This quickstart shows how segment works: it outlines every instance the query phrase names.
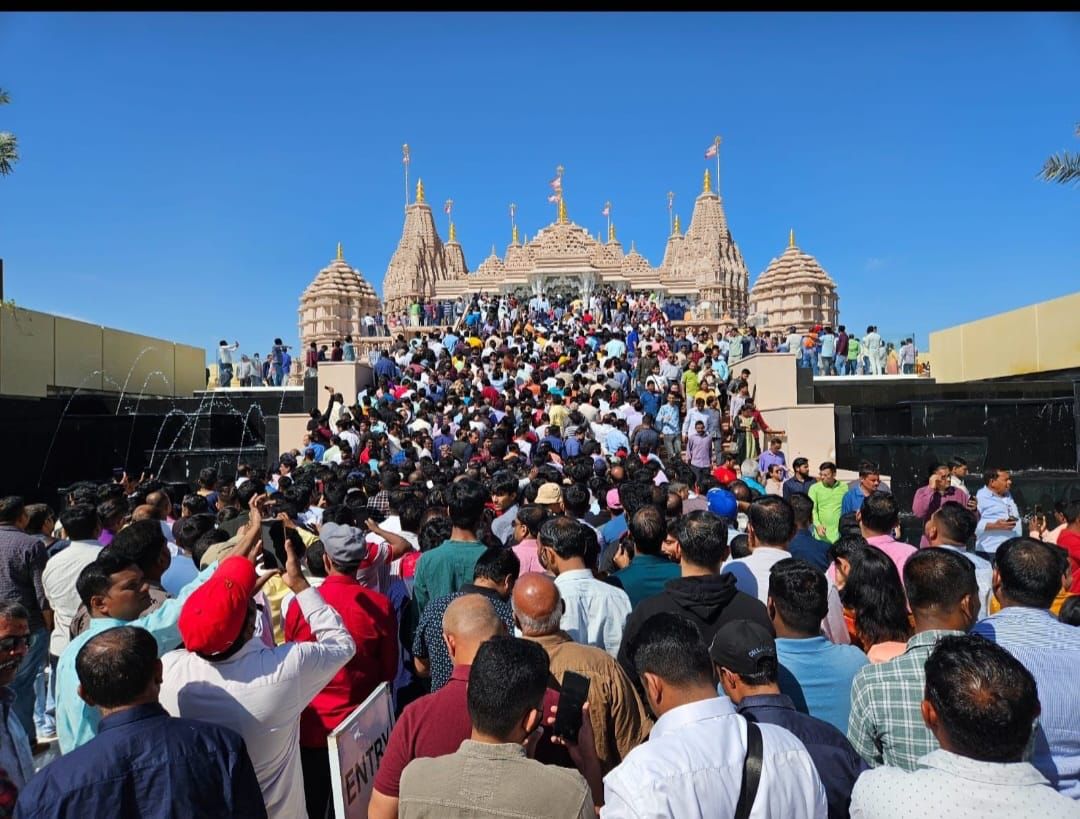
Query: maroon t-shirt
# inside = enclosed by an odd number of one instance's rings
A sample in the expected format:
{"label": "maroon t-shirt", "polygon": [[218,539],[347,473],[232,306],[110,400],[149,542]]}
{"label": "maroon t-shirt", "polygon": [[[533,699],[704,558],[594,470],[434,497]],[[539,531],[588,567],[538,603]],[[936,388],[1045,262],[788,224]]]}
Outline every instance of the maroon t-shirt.
{"label": "maroon t-shirt", "polygon": [[[424,757],[436,757],[456,752],[463,741],[471,736],[472,727],[467,704],[467,685],[470,666],[456,665],[448,682],[436,692],[423,696],[406,707],[394,727],[374,780],[374,788],[383,795],[398,798],[401,776],[406,766],[414,759]],[[547,764],[556,764],[566,767],[574,767],[565,748],[551,742],[546,732],[536,751],[536,759]],[[546,691],[543,706],[545,719],[550,713],[550,707],[558,705],[558,693],[550,688]]]}

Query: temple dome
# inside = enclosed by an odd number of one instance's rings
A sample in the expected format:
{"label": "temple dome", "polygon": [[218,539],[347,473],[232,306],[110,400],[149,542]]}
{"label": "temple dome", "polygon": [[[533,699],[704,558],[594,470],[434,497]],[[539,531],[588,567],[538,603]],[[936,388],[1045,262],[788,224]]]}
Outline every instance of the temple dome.
{"label": "temple dome", "polygon": [[349,265],[344,258],[339,243],[337,257],[319,272],[301,295],[299,309],[300,338],[305,347],[313,341],[319,346],[343,339],[346,334],[361,336],[361,318],[368,313],[373,315],[380,309],[378,296],[372,285],[365,280],[360,272]]}
{"label": "temple dome", "polygon": [[814,257],[804,252],[796,244],[792,230],[788,246],[780,257],[774,258],[752,287],[749,294],[751,322],[762,331],[785,331],[792,326],[803,333],[816,325],[836,326],[838,319],[838,298],[835,282]]}

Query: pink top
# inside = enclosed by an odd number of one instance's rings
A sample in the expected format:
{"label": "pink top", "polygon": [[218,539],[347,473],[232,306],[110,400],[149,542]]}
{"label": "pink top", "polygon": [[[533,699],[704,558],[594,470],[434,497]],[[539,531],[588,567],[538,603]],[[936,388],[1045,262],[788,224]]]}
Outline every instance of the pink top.
{"label": "pink top", "polygon": [[907,643],[898,641],[888,641],[872,646],[867,653],[870,663],[883,663],[895,658],[902,654],[906,651]]}
{"label": "pink top", "polygon": [[538,544],[536,539],[525,539],[511,548],[520,561],[520,574],[531,572],[545,573],[545,569],[540,562],[538,556]]}
{"label": "pink top", "polygon": [[909,544],[897,541],[889,533],[867,538],[868,543],[886,553],[895,564],[902,583],[904,566],[908,560],[917,550]]}

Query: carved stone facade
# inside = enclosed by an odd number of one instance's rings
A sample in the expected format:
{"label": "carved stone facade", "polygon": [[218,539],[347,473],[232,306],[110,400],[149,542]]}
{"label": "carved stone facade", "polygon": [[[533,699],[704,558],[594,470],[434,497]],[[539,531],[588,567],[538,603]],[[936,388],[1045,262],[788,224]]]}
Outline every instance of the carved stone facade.
{"label": "carved stone facade", "polygon": [[[355,339],[362,335],[361,320],[365,314],[374,315],[380,308],[379,299],[373,287],[365,280],[360,272],[352,267],[345,261],[339,244],[336,258],[326,267],[321,270],[300,297],[299,310],[299,335],[304,350],[313,341],[317,346],[330,345],[350,333]],[[303,359],[302,354],[294,357],[300,364]]]}
{"label": "carved stone facade", "polygon": [[565,294],[588,297],[599,285],[612,285],[622,290],[657,291],[693,304],[706,299],[705,314],[726,314],[742,320],[747,315],[748,275],[746,265],[728,227],[720,196],[712,190],[710,176],[706,171],[704,189],[696,200],[689,228],[683,236],[678,227],[669,238],[662,264],[655,269],[633,246],[627,254],[611,225],[606,243],[569,219],[565,199],[559,199],[558,218],[530,239],[519,240],[517,228],[502,258],[494,250],[471,274],[451,226],[451,240],[444,245],[439,237],[430,206],[425,202],[422,181],[417,186],[417,201],[407,206],[402,237],[388,267],[384,283],[386,310],[399,315],[407,312],[409,304],[418,297],[450,300],[476,293]]}
{"label": "carved stone facade", "polygon": [[792,325],[800,332],[805,332],[817,325],[836,327],[839,318],[836,284],[814,257],[804,252],[796,245],[793,230],[786,251],[778,258],[774,258],[750,291],[750,322],[760,330],[786,332]]}

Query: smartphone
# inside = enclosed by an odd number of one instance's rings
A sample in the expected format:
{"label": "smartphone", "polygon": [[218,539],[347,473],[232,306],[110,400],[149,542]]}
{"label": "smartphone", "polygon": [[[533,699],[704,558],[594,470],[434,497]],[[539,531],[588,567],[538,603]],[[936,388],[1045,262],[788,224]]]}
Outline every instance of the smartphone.
{"label": "smartphone", "polygon": [[1041,516],[1042,514],[1042,509],[1040,504],[1036,504],[1034,507],[1034,513],[1032,513],[1036,516]]}
{"label": "smartphone", "polygon": [[582,709],[587,699],[590,686],[589,678],[573,672],[566,671],[563,677],[555,721],[552,730],[553,734],[561,737],[569,742],[576,743],[582,723]]}

